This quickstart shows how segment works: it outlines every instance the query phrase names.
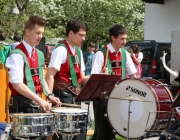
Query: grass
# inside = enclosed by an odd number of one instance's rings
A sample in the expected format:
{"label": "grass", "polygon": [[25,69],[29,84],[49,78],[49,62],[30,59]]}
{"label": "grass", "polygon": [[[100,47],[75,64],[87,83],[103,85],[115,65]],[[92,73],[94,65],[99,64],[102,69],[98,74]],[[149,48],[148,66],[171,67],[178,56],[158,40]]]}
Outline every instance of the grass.
{"label": "grass", "polygon": [[[116,140],[126,140],[126,139],[118,135],[116,135]],[[91,128],[94,130],[95,126],[94,122],[93,120]]]}

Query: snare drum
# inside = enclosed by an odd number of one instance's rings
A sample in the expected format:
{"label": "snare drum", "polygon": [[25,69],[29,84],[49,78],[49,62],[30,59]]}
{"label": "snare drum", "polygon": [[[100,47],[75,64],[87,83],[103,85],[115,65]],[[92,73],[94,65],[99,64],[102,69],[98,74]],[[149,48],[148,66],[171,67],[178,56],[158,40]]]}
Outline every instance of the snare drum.
{"label": "snare drum", "polygon": [[[144,135],[146,133],[142,131],[150,127],[151,130],[157,129],[164,130],[167,123],[168,118],[169,118],[168,114],[170,113],[171,109],[170,107],[174,98],[173,98],[172,94],[168,88],[162,85],[162,83],[156,80],[152,79],[147,79],[143,80],[137,79],[126,79],[124,80],[123,80],[114,88],[109,97],[118,97],[122,98],[131,95],[136,98],[140,98],[139,99],[151,101],[152,102],[149,102],[131,101],[130,108],[131,114],[130,112],[129,133],[129,138],[138,138]],[[128,109],[130,101],[126,100],[108,99],[107,104],[107,117],[110,124],[115,131],[120,135],[124,137],[127,137],[128,112]],[[155,126],[155,122],[161,119],[166,120],[163,124],[159,124],[158,126]]]}
{"label": "snare drum", "polygon": [[12,129],[12,136],[17,137],[32,137],[45,136],[52,135],[54,132],[54,122],[55,114],[53,113],[25,113],[23,114],[13,114],[12,117],[12,123],[11,121]]}
{"label": "snare drum", "polygon": [[58,131],[63,132],[79,132],[81,128],[82,129],[86,127],[87,121],[89,122],[88,118],[88,114],[87,110],[84,110],[76,108],[55,108],[57,109],[53,109],[50,111],[56,113],[55,123],[55,127]]}

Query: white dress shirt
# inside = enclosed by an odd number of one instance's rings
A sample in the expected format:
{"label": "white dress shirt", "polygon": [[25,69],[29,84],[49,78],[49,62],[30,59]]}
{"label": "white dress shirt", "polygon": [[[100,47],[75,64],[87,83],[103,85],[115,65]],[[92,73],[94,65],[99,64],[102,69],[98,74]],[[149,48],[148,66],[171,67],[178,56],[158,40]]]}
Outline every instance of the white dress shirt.
{"label": "white dress shirt", "polygon": [[[104,64],[104,55],[102,51],[97,51],[94,56],[93,58],[92,69],[91,74],[99,74],[102,69],[102,68]],[[137,71],[131,58],[129,53],[126,51],[126,75],[131,75],[136,73]],[[116,52],[111,43],[107,45],[107,47],[111,53]]]}
{"label": "white dress shirt", "polygon": [[[7,58],[6,62],[6,66],[9,70],[10,79],[10,83],[23,83],[24,73],[23,71],[24,67],[24,59],[22,55],[18,53],[14,53],[12,54]],[[28,44],[23,40],[22,42],[24,45],[27,51],[29,56],[31,57],[32,49],[35,47],[33,47]]]}
{"label": "white dress shirt", "polygon": [[[67,58],[67,49],[64,47],[60,47],[62,46],[58,47],[52,51],[50,62],[48,66],[50,68],[54,67],[56,69],[59,71],[61,67],[61,65],[65,63]],[[80,51],[81,55],[81,71],[84,71],[85,70],[84,61],[81,49]],[[73,55],[75,54],[75,47],[73,47],[67,42]]]}

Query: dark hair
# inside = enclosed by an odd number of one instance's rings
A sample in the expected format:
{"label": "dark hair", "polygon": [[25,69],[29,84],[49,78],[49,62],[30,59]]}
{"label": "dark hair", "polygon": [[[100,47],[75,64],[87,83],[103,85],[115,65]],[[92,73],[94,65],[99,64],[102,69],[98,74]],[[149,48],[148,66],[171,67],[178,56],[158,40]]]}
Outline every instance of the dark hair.
{"label": "dark hair", "polygon": [[133,45],[129,48],[133,50],[133,53],[138,53],[139,52],[139,48],[137,44],[135,44]]}
{"label": "dark hair", "polygon": [[[114,36],[116,39],[119,35],[126,34],[127,34],[126,28],[124,26],[117,24],[113,26],[109,29],[109,36],[111,40],[111,36]],[[111,41],[112,43],[112,40]]]}
{"label": "dark hair", "polygon": [[0,33],[0,39],[1,41],[5,41],[6,37],[6,34],[4,33]]}
{"label": "dark hair", "polygon": [[27,29],[31,30],[34,29],[35,25],[39,25],[40,26],[45,27],[46,24],[44,19],[40,17],[33,15],[31,16],[30,16],[28,20],[27,20],[25,24],[24,31]]}
{"label": "dark hair", "polygon": [[86,32],[86,25],[81,21],[77,19],[73,19],[71,20],[67,23],[66,30],[66,36],[68,36],[70,31],[74,31],[73,32],[75,35],[80,29],[84,29]]}
{"label": "dark hair", "polygon": [[88,46],[88,47],[95,48],[95,43],[91,42]]}
{"label": "dark hair", "polygon": [[13,40],[20,42],[21,41],[21,37],[19,35],[15,35],[13,38]]}

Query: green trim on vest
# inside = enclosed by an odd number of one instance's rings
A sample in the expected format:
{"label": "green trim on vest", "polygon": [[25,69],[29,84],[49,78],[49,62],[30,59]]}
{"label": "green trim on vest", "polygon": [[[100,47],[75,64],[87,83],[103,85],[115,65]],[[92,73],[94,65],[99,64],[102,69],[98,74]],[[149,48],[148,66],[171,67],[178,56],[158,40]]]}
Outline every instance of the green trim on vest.
{"label": "green trim on vest", "polygon": [[[122,70],[122,74],[121,79],[125,79],[126,73],[126,50],[123,48],[121,48],[122,60],[122,68],[121,66]],[[111,61],[109,57],[109,55],[107,61],[108,73],[111,74],[112,72]],[[104,47],[99,50],[102,51],[105,57],[106,55],[107,49]]]}
{"label": "green trim on vest", "polygon": [[[16,53],[18,53],[22,55],[26,65],[25,66],[25,73],[27,85],[30,89],[32,91],[35,93],[36,93],[34,84],[31,73],[30,68],[27,57],[26,56],[23,51],[18,49],[13,49],[15,50],[12,50],[11,54]],[[44,56],[42,52],[36,49],[38,54],[38,61],[39,75],[40,81],[42,85],[43,92],[46,96],[48,95],[45,89],[44,76],[43,72],[44,60]]]}
{"label": "green trim on vest", "polygon": [[126,50],[123,48],[121,48],[122,60],[122,79],[125,79],[126,77]]}
{"label": "green trim on vest", "polygon": [[[67,51],[69,64],[70,64],[70,73],[72,81],[73,86],[76,87],[78,86],[78,82],[76,74],[73,63],[72,59],[70,55],[66,46],[64,45],[66,44],[59,44],[55,47],[57,48],[58,47],[65,47]],[[80,70],[81,68],[81,55],[79,47],[75,47],[78,57],[80,65]]]}

